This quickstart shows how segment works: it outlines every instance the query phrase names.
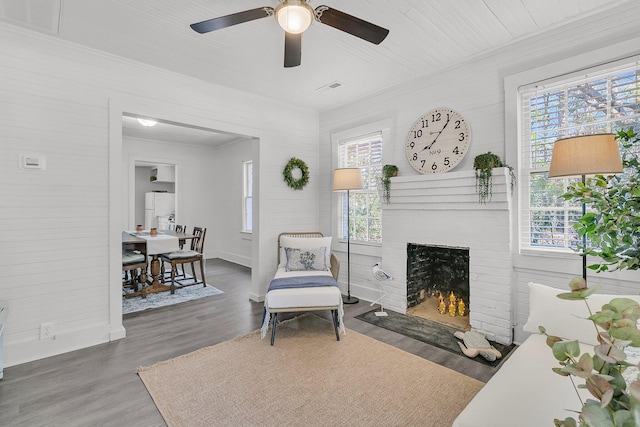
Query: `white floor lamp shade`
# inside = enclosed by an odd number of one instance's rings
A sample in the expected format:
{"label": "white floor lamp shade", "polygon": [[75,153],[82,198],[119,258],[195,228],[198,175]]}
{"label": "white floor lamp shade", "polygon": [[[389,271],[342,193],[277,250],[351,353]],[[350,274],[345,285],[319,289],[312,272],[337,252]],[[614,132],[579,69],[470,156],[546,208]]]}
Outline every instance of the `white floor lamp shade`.
{"label": "white floor lamp shade", "polygon": [[359,299],[351,296],[350,291],[350,209],[349,204],[350,194],[350,190],[362,189],[362,182],[361,173],[359,168],[339,168],[334,171],[333,186],[333,191],[347,191],[347,283],[348,287],[346,296],[343,295],[343,302],[346,304],[354,304],[360,301]]}

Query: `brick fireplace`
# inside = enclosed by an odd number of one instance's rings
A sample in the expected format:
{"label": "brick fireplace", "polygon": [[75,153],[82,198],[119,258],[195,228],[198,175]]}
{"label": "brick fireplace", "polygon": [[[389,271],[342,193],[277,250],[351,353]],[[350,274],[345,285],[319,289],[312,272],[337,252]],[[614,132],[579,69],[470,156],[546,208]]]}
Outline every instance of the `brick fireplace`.
{"label": "brick fireplace", "polygon": [[512,307],[514,300],[511,283],[512,267],[511,236],[511,194],[507,168],[494,169],[492,200],[486,204],[480,204],[475,189],[475,175],[473,171],[463,171],[432,175],[414,175],[394,177],[391,184],[391,203],[383,206],[383,229],[382,266],[395,280],[382,284],[386,295],[382,302],[386,308],[402,313],[407,313],[407,244],[469,248],[469,322],[471,327],[486,334],[489,339],[505,344],[512,343]]}

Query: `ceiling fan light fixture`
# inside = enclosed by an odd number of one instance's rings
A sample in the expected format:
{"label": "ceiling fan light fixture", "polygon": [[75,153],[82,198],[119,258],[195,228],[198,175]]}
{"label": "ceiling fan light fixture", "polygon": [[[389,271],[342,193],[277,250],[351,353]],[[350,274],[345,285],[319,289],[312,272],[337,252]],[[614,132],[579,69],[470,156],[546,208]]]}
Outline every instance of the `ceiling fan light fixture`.
{"label": "ceiling fan light fixture", "polygon": [[158,122],[155,120],[149,119],[137,118],[137,121],[142,125],[146,127],[150,127],[155,126]]}
{"label": "ceiling fan light fixture", "polygon": [[314,18],[314,10],[303,0],[286,0],[279,5],[278,5],[275,11],[275,16],[280,26],[287,32],[293,34],[298,34],[304,32],[311,24]]}

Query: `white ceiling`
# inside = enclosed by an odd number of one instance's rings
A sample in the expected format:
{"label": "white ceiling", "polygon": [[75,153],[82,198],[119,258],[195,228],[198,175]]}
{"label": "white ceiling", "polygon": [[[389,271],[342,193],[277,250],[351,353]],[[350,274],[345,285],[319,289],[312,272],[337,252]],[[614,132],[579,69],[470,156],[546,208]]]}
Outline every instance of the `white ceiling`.
{"label": "white ceiling", "polygon": [[[207,81],[320,111],[452,66],[473,57],[554,26],[611,8],[631,0],[316,0],[310,3],[313,8],[323,4],[389,29],[389,37],[377,46],[323,24],[316,22],[304,33],[302,43],[302,66],[285,69],[283,65],[284,34],[272,16],[201,35],[190,29],[189,24],[258,7],[278,5],[276,0],[0,0],[0,19],[48,33],[60,38]],[[335,81],[342,83],[341,87],[321,91],[317,89]]]}

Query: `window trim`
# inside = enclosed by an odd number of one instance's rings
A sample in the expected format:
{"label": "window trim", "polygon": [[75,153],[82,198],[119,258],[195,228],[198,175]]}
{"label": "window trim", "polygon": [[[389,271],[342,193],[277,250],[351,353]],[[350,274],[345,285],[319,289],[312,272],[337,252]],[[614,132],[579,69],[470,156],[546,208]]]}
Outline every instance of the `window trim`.
{"label": "window trim", "polygon": [[[383,164],[394,163],[393,148],[391,142],[391,127],[394,119],[388,118],[379,120],[372,121],[366,124],[355,126],[338,131],[332,132],[330,136],[331,144],[331,183],[333,178],[333,171],[339,167],[339,147],[340,141],[356,138],[378,132],[381,132],[383,141],[382,152]],[[333,235],[339,236],[340,226],[338,209],[341,203],[340,192],[333,192],[331,200],[331,229]],[[368,252],[367,247],[380,248],[382,243],[358,241],[359,240],[350,240],[351,248],[360,246],[363,252]],[[347,239],[341,238],[336,238],[335,241],[340,244],[344,243],[346,247]]]}
{"label": "window trim", "polygon": [[[521,103],[520,88],[542,82],[550,82],[554,79],[567,79],[573,74],[585,74],[587,69],[593,72],[600,69],[606,68],[632,61],[640,61],[640,55],[629,55],[629,52],[637,52],[637,39],[631,39],[617,44],[587,52],[579,55],[507,76],[504,80],[505,104],[505,157],[508,164],[515,165],[515,170],[517,177],[517,189],[514,193],[512,219],[512,247],[515,254],[548,257],[554,257],[559,259],[575,257],[575,253],[569,249],[555,250],[523,249],[521,239],[523,199],[523,188],[521,152],[522,148]],[[508,144],[507,141],[516,141]]]}
{"label": "window trim", "polygon": [[252,218],[252,226],[253,224],[253,212],[249,213],[247,210],[247,200],[251,199],[253,207],[253,194],[249,194],[249,169],[251,169],[251,189],[253,189],[253,161],[251,160],[241,162],[243,163],[242,195],[242,232],[252,234],[253,230],[252,229],[248,229],[247,225],[248,221],[247,220],[250,214]]}

